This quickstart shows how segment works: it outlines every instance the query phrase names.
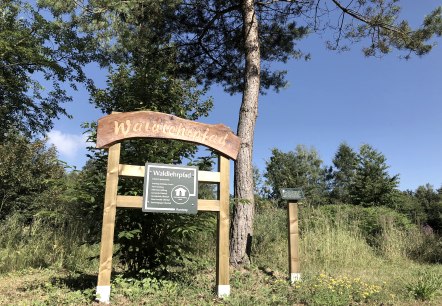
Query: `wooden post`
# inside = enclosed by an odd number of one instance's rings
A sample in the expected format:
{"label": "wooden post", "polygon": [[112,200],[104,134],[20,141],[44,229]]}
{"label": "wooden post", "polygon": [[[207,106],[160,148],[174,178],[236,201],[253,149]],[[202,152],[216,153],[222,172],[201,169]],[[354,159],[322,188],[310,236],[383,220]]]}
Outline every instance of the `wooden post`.
{"label": "wooden post", "polygon": [[97,301],[105,303],[109,303],[110,297],[110,282],[112,266],[113,242],[117,201],[118,176],[119,174],[119,164],[121,144],[117,143],[109,148],[105,195],[103,215],[102,232],[101,242],[100,261],[98,280],[97,289],[96,287]]}
{"label": "wooden post", "polygon": [[291,284],[301,279],[300,267],[298,250],[299,248],[299,239],[298,216],[298,203],[288,201],[288,232],[289,240],[288,238],[289,261],[289,268],[290,278]]}
{"label": "wooden post", "polygon": [[220,154],[218,165],[219,164],[220,179],[219,192],[220,209],[218,214],[217,231],[218,232],[216,262],[216,281],[218,297],[225,297],[230,295],[229,272],[229,215],[230,195],[229,191],[230,177],[230,160]]}

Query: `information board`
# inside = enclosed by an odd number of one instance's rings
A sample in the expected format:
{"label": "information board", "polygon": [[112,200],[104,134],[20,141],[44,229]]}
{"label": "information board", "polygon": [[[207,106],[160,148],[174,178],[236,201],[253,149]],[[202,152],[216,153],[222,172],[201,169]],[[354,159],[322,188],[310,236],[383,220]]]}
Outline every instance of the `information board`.
{"label": "information board", "polygon": [[142,211],[147,212],[172,213],[191,214],[196,214],[198,210],[197,204],[198,202],[198,167],[190,166],[186,166],[146,163],[145,170],[143,206]]}
{"label": "information board", "polygon": [[300,188],[281,188],[280,190],[281,198],[287,200],[300,200],[304,198],[304,194],[302,189]]}

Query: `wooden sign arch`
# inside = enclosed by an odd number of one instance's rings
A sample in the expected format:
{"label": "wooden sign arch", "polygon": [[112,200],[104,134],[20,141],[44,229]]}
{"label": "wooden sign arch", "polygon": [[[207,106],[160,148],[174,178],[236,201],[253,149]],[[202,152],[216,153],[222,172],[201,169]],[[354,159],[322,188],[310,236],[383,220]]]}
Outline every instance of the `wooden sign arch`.
{"label": "wooden sign arch", "polygon": [[110,299],[112,261],[116,208],[137,208],[141,209],[143,196],[126,196],[117,194],[119,176],[144,178],[145,166],[120,164],[121,142],[126,139],[143,138],[175,139],[204,145],[213,149],[219,153],[218,171],[198,171],[198,182],[214,183],[219,184],[217,200],[198,199],[198,211],[211,211],[217,213],[217,238],[216,271],[216,283],[218,296],[222,297],[230,295],[229,274],[229,235],[230,159],[236,160],[241,140],[228,128],[221,124],[213,125],[195,122],[164,113],[145,111],[137,112],[113,113],[98,120],[97,138],[97,148],[105,148],[109,150],[107,170],[100,255],[100,262],[97,289],[96,287],[97,298],[100,302],[109,303]]}
{"label": "wooden sign arch", "polygon": [[236,160],[240,144],[240,140],[229,128],[222,124],[213,125],[196,122],[180,118],[173,115],[149,111],[139,111],[137,112],[113,113],[98,120],[97,141],[97,148],[107,148],[111,145],[125,139],[138,138],[156,138],[181,140],[207,146],[232,159]]}

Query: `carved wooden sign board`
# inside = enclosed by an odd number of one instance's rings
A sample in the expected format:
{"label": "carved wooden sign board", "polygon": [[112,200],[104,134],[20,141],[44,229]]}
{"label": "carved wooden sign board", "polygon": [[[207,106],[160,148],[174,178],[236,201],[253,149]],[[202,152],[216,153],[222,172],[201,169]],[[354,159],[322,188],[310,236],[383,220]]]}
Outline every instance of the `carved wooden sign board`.
{"label": "carved wooden sign board", "polygon": [[232,159],[236,160],[239,148],[240,140],[229,128],[222,124],[213,125],[195,122],[170,115],[156,112],[146,111],[138,111],[140,112],[116,113],[100,118],[98,122],[97,139],[97,148],[107,148],[111,145],[124,139],[139,138],[150,138],[173,139],[186,141],[207,146],[227,156]]}
{"label": "carved wooden sign board", "polygon": [[[114,113],[98,120],[97,137],[97,148],[105,148],[109,150],[106,181],[100,256],[100,263],[96,293],[99,302],[110,303],[110,283],[112,267],[113,242],[117,208],[138,208],[148,212],[158,211],[158,207],[162,208],[167,201],[174,202],[182,212],[187,209],[186,213],[194,213],[198,211],[211,211],[217,213],[217,230],[216,281],[218,296],[221,297],[230,295],[229,274],[229,237],[230,159],[236,160],[241,140],[228,128],[221,124],[214,125],[195,122],[177,117],[169,114],[147,111]],[[128,165],[120,164],[121,141],[135,138],[151,138],[180,140],[203,145],[213,149],[219,153],[218,171],[201,171],[196,168],[191,169],[178,169],[177,166],[152,164],[146,161],[146,165]],[[118,184],[119,176],[151,179],[144,188],[151,188],[144,191],[144,196],[132,196],[118,195]],[[215,200],[197,199],[197,188],[198,182],[218,184],[218,198]],[[190,208],[184,208],[185,203],[190,203]],[[147,177],[151,170],[155,170],[151,176]],[[161,181],[165,184],[152,184]]]}

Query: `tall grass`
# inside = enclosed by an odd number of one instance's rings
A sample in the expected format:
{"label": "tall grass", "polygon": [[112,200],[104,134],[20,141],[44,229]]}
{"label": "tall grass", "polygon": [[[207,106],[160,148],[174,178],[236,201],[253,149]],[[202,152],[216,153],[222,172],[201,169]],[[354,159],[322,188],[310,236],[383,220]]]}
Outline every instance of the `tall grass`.
{"label": "tall grass", "polygon": [[[309,209],[309,213],[303,212],[303,217],[309,219],[300,220],[300,259],[303,270],[314,273],[326,270],[359,266],[376,259],[374,251],[366,242],[360,229],[354,224],[349,223],[347,219],[341,216],[333,220],[319,209]],[[273,208],[256,215],[253,251],[256,264],[278,270],[283,271],[287,269],[288,259],[287,225],[287,214],[286,210]]]}
{"label": "tall grass", "polygon": [[[380,213],[376,231],[366,229],[373,226],[373,220],[368,221],[359,215],[348,213],[353,209],[346,206],[312,208],[300,206],[300,258],[303,270],[315,273],[323,271],[342,271],[369,268],[386,260],[395,261],[412,260],[420,262],[435,261],[441,258],[442,242],[437,236],[423,233],[415,225],[404,229],[392,218]],[[89,259],[98,256],[99,245],[89,245],[82,242],[86,234],[80,224],[73,222],[57,226],[46,222],[44,218],[37,218],[32,223],[24,224],[17,214],[0,223],[0,273],[31,267],[52,267],[76,270],[97,264]],[[269,207],[259,210],[256,215],[252,248],[252,263],[257,266],[270,268],[274,270],[285,271],[288,264],[287,223],[287,213],[285,209]],[[194,245],[194,254],[200,261],[214,261],[215,240],[214,231],[207,231],[195,235],[190,243]]]}
{"label": "tall grass", "polygon": [[[403,222],[402,217],[383,208],[362,209],[362,213],[355,213],[359,208],[347,206],[313,208],[300,207],[300,249],[301,273],[307,281],[305,286],[315,285],[318,275],[331,275],[330,279],[338,280],[344,277],[382,288],[382,292],[390,292],[384,303],[410,303],[415,299],[429,299],[442,292],[442,288],[435,288],[434,284],[442,283],[442,265],[428,265],[427,262],[436,263],[441,250],[441,240],[439,236],[425,234],[416,226]],[[269,208],[256,214],[253,250],[254,264],[284,273],[288,273],[287,216],[287,211],[283,209]],[[421,271],[428,271],[428,275],[438,275],[433,282],[422,280]]]}
{"label": "tall grass", "polygon": [[93,246],[82,244],[82,239],[85,234],[79,224],[66,224],[57,226],[53,224],[48,224],[44,219],[40,218],[35,219],[30,223],[24,223],[21,219],[19,215],[14,215],[0,223],[0,273],[8,272],[28,268],[43,268],[47,267],[64,268],[73,271],[86,268],[94,263],[90,260],[98,254],[98,246]]}
{"label": "tall grass", "polygon": [[301,223],[301,237],[300,254],[302,263],[306,270],[315,273],[322,271],[330,271],[360,268],[377,261],[376,257],[373,250],[367,243],[360,228],[343,216],[338,214],[336,219],[332,219],[320,210],[311,210],[311,214],[310,219]]}
{"label": "tall grass", "polygon": [[[300,206],[300,258],[303,270],[315,273],[323,271],[346,271],[358,269],[363,270],[382,265],[382,261],[402,261],[413,260],[419,262],[433,261],[440,253],[438,241],[441,241],[435,235],[430,236],[422,232],[418,227],[403,221],[401,216],[394,213],[390,215],[388,210],[381,208],[375,213],[377,209],[369,209],[365,215],[363,210],[359,213],[353,213],[357,208],[346,206],[323,207],[315,208]],[[286,209],[267,208],[256,214],[253,250],[255,264],[261,266],[266,266],[272,269],[286,270],[288,258],[287,231],[287,213]],[[433,246],[428,242],[433,241]],[[371,214],[368,219],[367,214]]]}

